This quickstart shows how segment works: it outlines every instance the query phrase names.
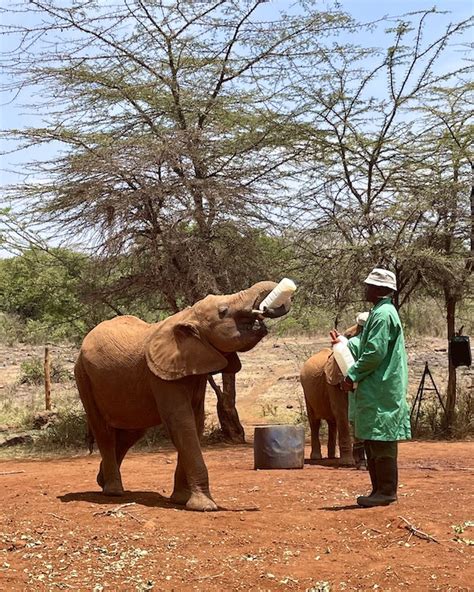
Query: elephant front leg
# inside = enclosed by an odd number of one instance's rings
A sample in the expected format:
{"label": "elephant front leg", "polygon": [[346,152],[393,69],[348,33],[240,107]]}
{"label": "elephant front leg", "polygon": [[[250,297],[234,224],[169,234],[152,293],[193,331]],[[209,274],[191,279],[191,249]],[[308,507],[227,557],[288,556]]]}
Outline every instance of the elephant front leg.
{"label": "elephant front leg", "polygon": [[[184,504],[187,510],[202,511],[208,511],[217,510],[217,506],[212,498],[209,487],[208,471],[205,465],[204,460],[195,428],[184,434],[180,434],[172,435],[172,440],[178,451],[178,462],[175,474],[174,490],[170,500],[175,503]],[[195,434],[191,434],[192,430]]]}
{"label": "elephant front leg", "polygon": [[174,478],[174,485],[173,492],[170,498],[170,501],[176,504],[181,505],[186,505],[190,498],[192,493],[189,487],[185,472],[181,458],[181,455],[178,453],[177,467],[176,468]]}
{"label": "elephant front leg", "polygon": [[182,393],[176,391],[168,393],[162,391],[155,396],[159,413],[178,452],[178,463],[176,468],[174,490],[170,501],[185,504],[186,509],[197,511],[209,511],[216,510],[217,506],[213,500],[209,488],[208,472],[205,464],[200,445],[200,433],[202,429],[203,417],[204,397],[198,398],[192,406],[190,393],[183,389]]}

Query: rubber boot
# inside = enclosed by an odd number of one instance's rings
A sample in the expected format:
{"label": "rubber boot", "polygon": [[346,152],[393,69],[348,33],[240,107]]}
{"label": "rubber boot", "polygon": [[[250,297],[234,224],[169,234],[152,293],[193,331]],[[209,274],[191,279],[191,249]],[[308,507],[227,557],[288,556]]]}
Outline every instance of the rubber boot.
{"label": "rubber boot", "polygon": [[372,497],[376,493],[378,488],[377,485],[377,477],[376,470],[375,459],[368,459],[367,462],[367,467],[369,472],[370,480],[371,480],[372,490],[368,497]]}
{"label": "rubber boot", "polygon": [[375,474],[377,487],[377,491],[373,495],[367,496],[358,496],[357,501],[358,505],[365,507],[385,506],[397,501],[398,470],[397,467],[397,459],[393,458],[385,457],[375,459]]}
{"label": "rubber boot", "polygon": [[358,470],[367,468],[367,464],[366,460],[364,444],[363,442],[357,442],[353,444],[353,456],[355,465]]}

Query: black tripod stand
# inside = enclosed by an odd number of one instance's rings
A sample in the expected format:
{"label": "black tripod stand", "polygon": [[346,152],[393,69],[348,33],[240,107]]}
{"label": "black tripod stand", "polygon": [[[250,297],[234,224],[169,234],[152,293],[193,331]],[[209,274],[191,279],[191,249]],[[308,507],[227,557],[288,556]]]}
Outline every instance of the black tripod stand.
{"label": "black tripod stand", "polygon": [[[428,366],[428,362],[425,362],[425,366],[423,374],[421,378],[417,393],[412,405],[410,416],[410,420],[413,434],[416,432],[419,419],[423,397],[425,391],[435,391],[444,413],[446,413],[446,409],[440,394]],[[425,382],[427,375],[431,381],[432,387],[425,386]],[[416,416],[414,420],[412,419],[416,408]]]}

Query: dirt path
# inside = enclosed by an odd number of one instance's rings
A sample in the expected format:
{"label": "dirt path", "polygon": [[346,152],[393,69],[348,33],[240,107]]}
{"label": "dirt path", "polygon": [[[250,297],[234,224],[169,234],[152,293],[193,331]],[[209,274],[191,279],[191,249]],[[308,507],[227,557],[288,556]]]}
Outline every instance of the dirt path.
{"label": "dirt path", "polygon": [[[400,502],[387,508],[361,509],[354,507],[354,496],[366,490],[369,481],[367,472],[306,464],[303,470],[254,471],[251,445],[236,448],[212,447],[205,450],[214,495],[221,511],[205,514],[187,512],[168,503],[176,457],[172,450],[128,456],[123,471],[125,484],[131,491],[121,499],[104,498],[95,484],[98,455],[49,460],[0,462],[0,591],[75,590],[87,591],[120,590],[207,591],[262,590],[441,591],[468,591],[474,580],[473,547],[464,542],[456,542],[453,527],[474,520],[473,487],[474,465],[474,443],[410,443],[400,445]],[[430,541],[411,535],[401,517],[438,541]],[[467,526],[457,536],[473,541],[474,528]],[[119,504],[132,504],[115,511]]]}

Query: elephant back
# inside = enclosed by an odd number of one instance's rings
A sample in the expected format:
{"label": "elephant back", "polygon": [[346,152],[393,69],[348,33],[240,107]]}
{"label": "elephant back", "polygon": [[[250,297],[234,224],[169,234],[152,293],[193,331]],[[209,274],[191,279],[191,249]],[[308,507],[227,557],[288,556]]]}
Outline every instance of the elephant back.
{"label": "elephant back", "polygon": [[324,370],[328,359],[332,352],[331,348],[325,348],[310,357],[303,365],[301,369],[300,374],[301,380],[313,380],[324,376]]}
{"label": "elephant back", "polygon": [[137,367],[138,361],[144,357],[144,343],[146,337],[154,326],[130,315],[124,315],[110,320],[104,321],[91,330],[85,338],[81,347],[81,356],[87,366],[96,366],[102,369],[108,368],[112,369],[118,364],[122,370],[127,366]]}
{"label": "elephant back", "polygon": [[325,348],[308,359],[303,366],[300,373],[300,378],[304,393],[307,407],[311,409],[312,413],[315,417],[328,419],[333,417],[329,397],[328,385],[325,372],[325,367],[329,357],[331,356],[332,350],[328,348]]}

